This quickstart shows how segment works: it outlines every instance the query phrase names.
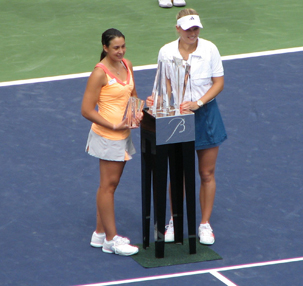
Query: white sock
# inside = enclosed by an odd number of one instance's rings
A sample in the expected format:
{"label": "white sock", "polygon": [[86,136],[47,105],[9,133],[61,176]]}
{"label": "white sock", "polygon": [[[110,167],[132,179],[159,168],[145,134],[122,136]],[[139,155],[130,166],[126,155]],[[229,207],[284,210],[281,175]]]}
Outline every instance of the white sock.
{"label": "white sock", "polygon": [[97,233],[95,230],[95,234],[97,237],[101,237],[105,236],[105,233]]}

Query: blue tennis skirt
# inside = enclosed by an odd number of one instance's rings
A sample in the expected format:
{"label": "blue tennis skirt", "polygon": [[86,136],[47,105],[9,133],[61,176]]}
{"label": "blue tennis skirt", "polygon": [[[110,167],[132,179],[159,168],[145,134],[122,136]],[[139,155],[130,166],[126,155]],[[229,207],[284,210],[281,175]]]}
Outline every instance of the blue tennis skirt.
{"label": "blue tennis skirt", "polygon": [[227,136],[223,121],[217,104],[216,99],[214,99],[195,111],[195,149],[198,150],[206,149],[218,146],[227,139]]}

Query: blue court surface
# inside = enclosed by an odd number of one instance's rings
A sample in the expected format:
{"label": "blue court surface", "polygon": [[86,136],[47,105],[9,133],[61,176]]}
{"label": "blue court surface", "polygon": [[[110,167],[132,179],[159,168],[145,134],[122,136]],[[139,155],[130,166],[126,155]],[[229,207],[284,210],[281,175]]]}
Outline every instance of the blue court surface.
{"label": "blue court surface", "polygon": [[[29,286],[110,285],[200,285],[212,286],[233,285],[253,286],[258,285],[303,285],[303,209],[303,102],[302,97],[303,51],[281,54],[229,60],[223,62],[225,69],[225,89],[217,98],[228,134],[228,139],[220,148],[216,174],[217,182],[217,194],[211,222],[216,236],[216,242],[211,248],[221,256],[222,260],[146,269],[129,257],[106,254],[89,246],[90,238],[95,226],[95,195],[99,180],[98,160],[84,153],[90,123],[80,116],[80,108],[87,77],[0,87],[0,148],[0,285]],[[139,129],[131,131],[137,153],[127,165],[116,193],[116,216],[118,232],[130,238],[133,243],[142,243],[141,210],[140,143],[140,133]],[[140,98],[145,99],[151,92],[155,69],[135,71],[137,90]],[[200,218],[200,211],[197,207],[197,223]]]}

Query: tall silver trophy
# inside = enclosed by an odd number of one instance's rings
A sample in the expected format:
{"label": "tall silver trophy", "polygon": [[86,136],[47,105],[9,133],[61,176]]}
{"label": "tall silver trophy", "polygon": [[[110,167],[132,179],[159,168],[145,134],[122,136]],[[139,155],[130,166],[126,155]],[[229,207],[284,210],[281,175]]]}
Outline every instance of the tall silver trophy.
{"label": "tall silver trophy", "polygon": [[180,113],[180,105],[184,100],[185,93],[188,88],[188,92],[191,92],[190,87],[190,83],[189,79],[190,73],[190,65],[182,59],[181,59],[174,57],[171,64],[172,66],[172,76],[171,83],[173,92],[173,96],[175,115],[181,114]]}
{"label": "tall silver trophy", "polygon": [[180,105],[184,100],[185,91],[190,92],[190,83],[189,79],[190,73],[190,65],[183,60],[175,57],[171,60],[159,60],[153,89],[154,103],[151,108],[153,116],[159,117],[176,115],[180,115]]}
{"label": "tall silver trophy", "polygon": [[154,103],[152,107],[151,106],[152,114],[155,116],[164,116],[168,114],[170,107],[169,99],[171,94],[170,79],[170,62],[168,61],[159,61],[154,83],[153,91]]}

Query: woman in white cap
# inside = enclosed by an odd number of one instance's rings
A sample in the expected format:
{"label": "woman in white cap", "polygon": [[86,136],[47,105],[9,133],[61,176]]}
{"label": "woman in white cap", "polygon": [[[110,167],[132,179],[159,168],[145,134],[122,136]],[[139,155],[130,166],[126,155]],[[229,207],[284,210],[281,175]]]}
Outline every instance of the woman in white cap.
{"label": "woman in white cap", "polygon": [[[179,35],[178,39],[163,46],[159,51],[158,60],[172,60],[174,57],[182,59],[190,65],[190,89],[186,89],[184,100],[180,107],[181,111],[184,113],[191,111],[195,113],[195,147],[198,159],[198,165],[201,183],[200,190],[201,222],[200,222],[198,235],[201,244],[212,245],[215,241],[215,237],[212,228],[209,223],[214,203],[216,189],[215,172],[216,162],[220,144],[227,139],[226,132],[216,100],[216,96],[223,90],[224,84],[224,73],[221,58],[217,47],[211,42],[198,37],[202,26],[198,13],[193,9],[183,9],[177,15],[177,23],[176,28]],[[174,241],[174,235],[173,220],[171,218],[165,234],[165,241],[170,242]],[[153,96],[149,96],[146,102],[149,107],[153,104]]]}

